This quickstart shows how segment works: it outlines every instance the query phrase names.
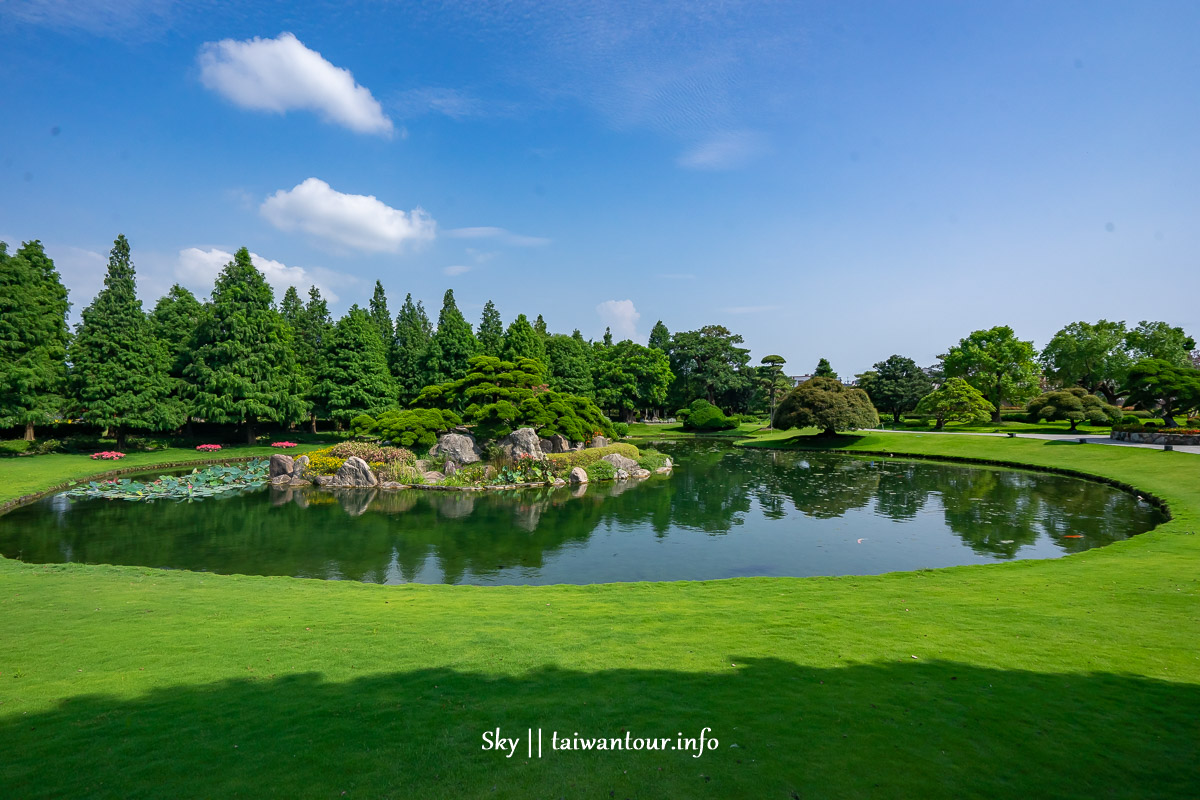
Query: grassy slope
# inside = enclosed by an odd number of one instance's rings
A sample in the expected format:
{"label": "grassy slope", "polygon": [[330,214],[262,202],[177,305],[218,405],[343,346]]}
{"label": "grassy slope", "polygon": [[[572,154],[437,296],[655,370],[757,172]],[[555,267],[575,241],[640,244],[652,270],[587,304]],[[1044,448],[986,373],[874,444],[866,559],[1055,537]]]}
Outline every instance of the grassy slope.
{"label": "grassy slope", "polygon": [[[1076,468],[1129,482],[1170,502],[1175,519],[1143,537],[1063,559],[864,577],[545,587],[384,586],[105,567],[0,565],[0,793],[10,797],[113,796],[625,797],[1032,796],[1194,797],[1200,794],[1200,650],[1200,458],[1189,454],[1024,440],[871,433],[839,442],[853,449],[983,458]],[[697,759],[681,753],[549,753],[540,761],[480,751],[481,733],[497,726],[522,737],[527,726],[591,735],[692,736],[708,725],[723,746]],[[756,443],[795,447],[791,434],[768,434]],[[0,475],[8,482],[22,459],[0,463]]]}

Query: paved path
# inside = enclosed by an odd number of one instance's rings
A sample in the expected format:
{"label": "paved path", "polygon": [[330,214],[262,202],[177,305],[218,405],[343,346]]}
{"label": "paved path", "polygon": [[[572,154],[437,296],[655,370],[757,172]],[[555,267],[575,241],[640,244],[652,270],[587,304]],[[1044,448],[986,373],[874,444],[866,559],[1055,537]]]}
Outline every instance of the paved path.
{"label": "paved path", "polygon": [[[1162,450],[1162,445],[1147,444],[1117,441],[1103,435],[1083,434],[1016,433],[1015,438],[1070,441],[1113,446],[1141,448],[1145,449]],[[1008,437],[1008,433],[994,433],[951,431],[922,431],[900,430],[870,429],[876,432],[892,433],[979,436],[999,437],[1003,438]],[[1200,445],[1174,445],[1174,451],[1200,454]]]}

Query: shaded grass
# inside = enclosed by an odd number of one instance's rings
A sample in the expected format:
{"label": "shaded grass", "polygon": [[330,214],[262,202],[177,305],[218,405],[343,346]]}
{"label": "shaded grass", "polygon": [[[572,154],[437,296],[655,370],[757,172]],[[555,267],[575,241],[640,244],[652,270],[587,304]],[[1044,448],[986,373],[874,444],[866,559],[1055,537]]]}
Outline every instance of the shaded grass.
{"label": "shaded grass", "polygon": [[[389,586],[78,565],[0,565],[0,785],[10,797],[364,796],[377,797],[828,797],[911,796],[1195,797],[1200,794],[1200,653],[1200,458],[1190,454],[1026,440],[874,433],[827,440],[776,432],[760,436],[751,446],[816,447],[987,459],[1077,469],[1132,484],[1167,500],[1175,518],[1149,534],[1061,559],[858,577],[536,587]],[[497,727],[523,737],[527,727],[592,736],[693,736],[708,725],[722,747],[695,760],[685,753],[553,753],[534,761],[480,750],[482,732]]]}

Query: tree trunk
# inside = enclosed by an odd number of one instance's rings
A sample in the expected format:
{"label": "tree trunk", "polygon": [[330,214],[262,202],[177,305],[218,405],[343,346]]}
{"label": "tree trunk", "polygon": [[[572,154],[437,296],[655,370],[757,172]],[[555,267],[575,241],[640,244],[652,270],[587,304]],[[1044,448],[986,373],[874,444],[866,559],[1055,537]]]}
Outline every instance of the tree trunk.
{"label": "tree trunk", "polygon": [[901,422],[901,413],[898,409],[893,411],[893,420],[895,425],[899,426]]}
{"label": "tree trunk", "polygon": [[998,377],[996,388],[996,391],[994,401],[994,409],[992,413],[992,421],[994,424],[998,424],[1002,422],[1001,413],[1001,405],[1003,397],[1002,389],[1000,381]]}
{"label": "tree trunk", "polygon": [[317,433],[317,419],[315,413],[310,414],[310,431],[313,435]]}
{"label": "tree trunk", "polygon": [[115,447],[118,452],[124,452],[126,441],[126,432],[123,426],[118,425],[116,428],[116,433],[115,435],[116,443]]}
{"label": "tree trunk", "polygon": [[26,422],[24,432],[24,440],[30,442],[34,441],[34,426],[33,422]]}
{"label": "tree trunk", "polygon": [[831,437],[836,436],[837,432],[834,428],[826,428],[820,435],[824,437]]}
{"label": "tree trunk", "polygon": [[255,443],[254,423],[251,421],[246,421],[246,445],[254,445]]}
{"label": "tree trunk", "polygon": [[1069,432],[1076,432],[1077,428],[1078,420],[1072,419],[1071,418]]}
{"label": "tree trunk", "polygon": [[194,438],[194,433],[193,418],[189,415],[186,422],[185,429],[185,436],[189,439]]}
{"label": "tree trunk", "polygon": [[935,430],[941,431],[944,427],[944,419],[939,417],[936,420]]}

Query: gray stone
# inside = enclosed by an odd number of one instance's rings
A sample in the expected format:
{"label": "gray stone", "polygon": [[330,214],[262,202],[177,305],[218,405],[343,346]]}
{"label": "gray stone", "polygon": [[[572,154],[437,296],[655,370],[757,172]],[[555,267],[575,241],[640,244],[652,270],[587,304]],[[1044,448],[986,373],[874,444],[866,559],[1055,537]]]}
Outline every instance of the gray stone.
{"label": "gray stone", "polygon": [[447,461],[443,470],[445,477],[449,477],[453,475],[458,471],[458,467],[456,465],[453,461]]}
{"label": "gray stone", "polygon": [[386,481],[379,484],[380,488],[385,489],[399,489],[406,488],[406,485],[395,481]]}
{"label": "gray stone", "polygon": [[497,443],[498,447],[512,460],[528,457],[540,460],[544,458],[537,434],[533,428],[526,427],[517,429]]}
{"label": "gray stone", "polygon": [[563,434],[554,434],[549,440],[552,446],[548,452],[557,453],[565,453],[570,451],[571,447],[570,441]]}
{"label": "gray stone", "polygon": [[363,459],[353,455],[339,468],[334,477],[334,484],[340,487],[372,487],[378,485],[378,479]]}
{"label": "gray stone", "polygon": [[670,470],[673,466],[673,460],[669,457],[665,457],[664,463],[663,465],[666,469]]}
{"label": "gray stone", "polygon": [[597,434],[588,445],[589,448],[596,448],[608,446],[611,442],[606,438]]}
{"label": "gray stone", "polygon": [[633,478],[641,479],[649,477],[652,473],[650,471],[642,468],[637,468],[631,472]]}
{"label": "gray stone", "polygon": [[658,474],[669,474],[672,470],[672,468],[668,466],[664,466],[654,470]]}
{"label": "gray stone", "polygon": [[575,467],[570,472],[568,478],[571,484],[586,484],[589,480],[586,470],[581,467]]}
{"label": "gray stone", "polygon": [[638,468],[637,462],[632,459],[617,453],[611,453],[602,457],[602,460],[611,464],[614,468],[621,469],[631,473]]}
{"label": "gray stone", "polygon": [[427,483],[435,483],[443,480],[446,476],[442,472],[430,470],[423,473],[424,478]]}
{"label": "gray stone", "polygon": [[270,456],[269,467],[269,477],[273,483],[277,477],[290,477],[294,468],[293,458],[287,455],[277,453]]}
{"label": "gray stone", "polygon": [[480,461],[482,457],[482,451],[472,435],[460,433],[449,433],[440,437],[430,452],[430,455],[438,459],[449,459],[459,464],[468,464]]}
{"label": "gray stone", "polygon": [[623,469],[617,469],[615,473],[615,479],[618,481],[627,481],[630,477],[630,473]]}
{"label": "gray stone", "polygon": [[306,478],[294,477],[289,478],[287,485],[293,487],[302,487],[311,485],[311,481]]}
{"label": "gray stone", "polygon": [[556,478],[553,482],[554,487],[559,487],[567,485],[567,481],[561,478]]}
{"label": "gray stone", "polygon": [[555,452],[553,448],[553,442],[547,438],[539,439],[539,446],[543,453],[551,453]]}
{"label": "gray stone", "polygon": [[306,455],[302,455],[294,459],[291,474],[292,478],[303,478],[309,464],[309,457]]}

